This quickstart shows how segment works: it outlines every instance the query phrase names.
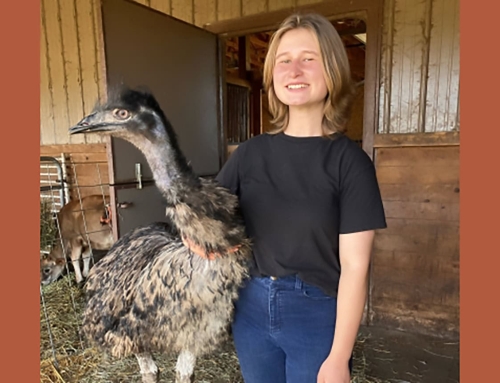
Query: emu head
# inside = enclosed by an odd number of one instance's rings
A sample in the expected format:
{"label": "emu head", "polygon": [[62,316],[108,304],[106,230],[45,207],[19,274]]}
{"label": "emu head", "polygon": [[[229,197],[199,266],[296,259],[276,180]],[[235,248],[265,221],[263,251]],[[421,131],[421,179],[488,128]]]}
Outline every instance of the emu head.
{"label": "emu head", "polygon": [[92,112],[69,130],[69,134],[93,133],[107,134],[127,140],[142,150],[147,150],[153,145],[169,146],[173,149],[178,150],[176,135],[154,96],[150,92],[130,89],[125,86],[109,93],[107,101],[103,104],[98,104]]}
{"label": "emu head", "polygon": [[122,87],[109,93],[107,102],[96,106],[92,112],[69,130],[69,134],[90,133],[106,134],[126,140],[138,148],[145,156],[153,172],[157,185],[163,189],[170,187],[171,181],[175,179],[190,183],[195,186],[200,186],[198,180],[180,149],[175,132],[163,112],[154,96],[146,91],[134,90],[126,87]]}

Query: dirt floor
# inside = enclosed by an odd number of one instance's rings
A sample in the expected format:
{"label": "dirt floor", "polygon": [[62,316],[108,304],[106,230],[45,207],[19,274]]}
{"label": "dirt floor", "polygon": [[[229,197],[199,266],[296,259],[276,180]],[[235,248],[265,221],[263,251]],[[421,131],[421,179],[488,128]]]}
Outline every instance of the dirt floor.
{"label": "dirt floor", "polygon": [[383,381],[393,383],[448,383],[459,382],[459,343],[427,336],[411,334],[403,332],[372,327],[362,327],[360,333],[360,338],[364,339],[361,350],[367,362],[365,374]]}

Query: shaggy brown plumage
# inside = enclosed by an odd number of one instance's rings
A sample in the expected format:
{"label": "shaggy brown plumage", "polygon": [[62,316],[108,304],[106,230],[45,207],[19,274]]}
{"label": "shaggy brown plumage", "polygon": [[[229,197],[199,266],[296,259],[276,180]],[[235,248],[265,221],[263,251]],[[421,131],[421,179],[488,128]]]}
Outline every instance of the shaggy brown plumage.
{"label": "shaggy brown plumage", "polygon": [[[149,354],[155,351],[180,353],[177,364],[177,383],[192,382],[196,357],[213,350],[223,336],[232,317],[234,300],[248,272],[251,250],[238,209],[238,198],[212,181],[202,180],[195,175],[180,150],[175,133],[155,99],[150,93],[123,89],[109,97],[106,104],[96,107],[92,113],[70,130],[70,134],[100,132],[122,138],[130,142],[143,152],[152,170],[156,184],[168,203],[166,211],[168,223],[155,223],[132,230],[115,243],[106,256],[92,268],[85,287],[89,297],[84,314],[82,332],[97,345],[119,357],[135,354],[139,363],[144,382],[154,382],[157,378],[157,368]],[[185,236],[209,252],[220,252],[222,256],[214,260],[208,260],[193,254],[183,244],[180,236]],[[235,246],[241,246],[234,252],[226,251]]]}

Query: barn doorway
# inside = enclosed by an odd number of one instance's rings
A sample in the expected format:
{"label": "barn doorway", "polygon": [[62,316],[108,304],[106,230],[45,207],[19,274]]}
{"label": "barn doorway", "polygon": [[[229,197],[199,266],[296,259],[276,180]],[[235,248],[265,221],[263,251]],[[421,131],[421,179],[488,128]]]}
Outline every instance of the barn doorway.
{"label": "barn doorway", "polygon": [[[238,36],[229,37],[225,39],[225,65],[227,105],[227,133],[228,155],[241,143],[252,137],[272,130],[271,115],[268,109],[268,103],[267,96],[263,89],[263,67],[270,39],[275,30],[269,30]],[[346,49],[351,68],[352,79],[356,85],[356,95],[347,129],[346,135],[362,147],[363,143],[363,122],[365,67],[365,57],[367,34],[365,21],[359,18],[344,18],[331,21],[333,25],[340,35]]]}

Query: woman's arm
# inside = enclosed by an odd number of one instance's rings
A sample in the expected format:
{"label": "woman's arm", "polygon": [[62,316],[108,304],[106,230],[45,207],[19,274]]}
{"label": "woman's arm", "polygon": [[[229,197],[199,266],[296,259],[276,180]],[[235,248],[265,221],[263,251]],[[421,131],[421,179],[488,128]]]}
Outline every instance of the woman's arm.
{"label": "woman's arm", "polygon": [[318,382],[325,383],[349,383],[350,379],[348,365],[355,343],[365,304],[367,293],[367,285],[370,256],[372,249],[374,234],[374,230],[340,235],[339,248],[341,271],[337,300],[337,315],[334,340],[330,354],[318,373]]}

